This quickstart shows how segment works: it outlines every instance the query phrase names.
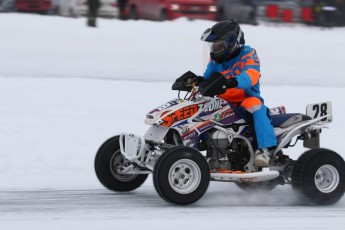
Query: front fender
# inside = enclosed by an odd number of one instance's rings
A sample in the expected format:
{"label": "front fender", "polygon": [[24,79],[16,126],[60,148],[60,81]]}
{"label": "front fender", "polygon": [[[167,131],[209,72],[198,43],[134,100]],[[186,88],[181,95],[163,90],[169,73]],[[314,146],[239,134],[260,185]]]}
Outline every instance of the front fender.
{"label": "front fender", "polygon": [[166,135],[170,128],[168,127],[157,125],[151,125],[151,126],[147,131],[144,136],[144,139],[147,141],[152,141],[157,143],[161,142]]}

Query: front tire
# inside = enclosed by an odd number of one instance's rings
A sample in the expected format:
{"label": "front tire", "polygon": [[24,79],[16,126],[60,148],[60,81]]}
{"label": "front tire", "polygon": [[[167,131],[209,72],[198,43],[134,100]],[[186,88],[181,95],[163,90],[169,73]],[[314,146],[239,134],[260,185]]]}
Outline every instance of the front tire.
{"label": "front tire", "polygon": [[127,191],[131,191],[139,187],[144,183],[148,176],[148,174],[121,174],[120,172],[121,166],[127,166],[131,163],[123,157],[120,151],[119,136],[114,136],[102,144],[98,151],[96,155],[95,162],[95,170],[97,177],[102,184],[110,190],[122,192]]}
{"label": "front tire", "polygon": [[321,149],[313,149],[306,152],[297,160],[292,172],[292,185],[294,190],[304,198],[307,198],[312,204],[321,205],[328,205],[336,203],[343,195],[345,191],[345,163],[343,158],[336,153],[330,150],[319,148]]}
{"label": "front tire", "polygon": [[206,158],[198,151],[192,148],[183,146],[177,146],[166,151],[163,155],[159,157],[155,165],[153,176],[153,180],[154,186],[158,194],[166,201],[174,204],[183,205],[191,204],[199,200],[206,192],[210,181],[210,170]]}

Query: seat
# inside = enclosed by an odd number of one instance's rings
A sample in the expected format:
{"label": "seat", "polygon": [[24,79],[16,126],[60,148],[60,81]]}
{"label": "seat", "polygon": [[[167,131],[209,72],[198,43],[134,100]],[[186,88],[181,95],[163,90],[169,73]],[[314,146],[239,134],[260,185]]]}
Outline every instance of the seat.
{"label": "seat", "polygon": [[289,114],[285,114],[271,115],[273,128],[274,127],[276,127],[285,128],[292,125],[303,121],[310,120],[312,119],[308,116],[303,114],[295,113],[287,113]]}

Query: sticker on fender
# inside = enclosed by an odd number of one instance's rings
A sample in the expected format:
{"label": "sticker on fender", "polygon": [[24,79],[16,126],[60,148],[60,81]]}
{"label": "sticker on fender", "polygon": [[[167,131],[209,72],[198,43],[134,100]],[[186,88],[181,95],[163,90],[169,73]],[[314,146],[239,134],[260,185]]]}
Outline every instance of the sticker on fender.
{"label": "sticker on fender", "polygon": [[[325,117],[326,118],[321,119],[322,122],[332,122],[332,106],[331,102],[327,101],[329,102],[324,102],[312,104],[307,105],[306,110],[306,114],[312,118],[313,119],[323,117]],[[324,116],[328,116],[326,117]]]}
{"label": "sticker on fender", "polygon": [[182,108],[166,116],[165,116],[166,114],[171,112],[172,111],[167,111],[165,112],[161,115],[163,123],[162,122],[162,126],[166,126],[169,127],[174,123],[181,120],[186,119],[192,116],[196,113],[198,112],[198,106],[196,105],[191,105]]}

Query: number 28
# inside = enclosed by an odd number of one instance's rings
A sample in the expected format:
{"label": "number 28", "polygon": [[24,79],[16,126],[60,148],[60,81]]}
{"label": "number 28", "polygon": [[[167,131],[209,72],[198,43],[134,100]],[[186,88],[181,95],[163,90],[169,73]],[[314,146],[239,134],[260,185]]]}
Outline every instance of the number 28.
{"label": "number 28", "polygon": [[[324,103],[320,104],[315,104],[313,107],[313,111],[315,111],[315,113],[314,118],[325,116],[327,115],[327,103]],[[328,119],[326,118],[325,118],[320,121],[325,121]]]}

